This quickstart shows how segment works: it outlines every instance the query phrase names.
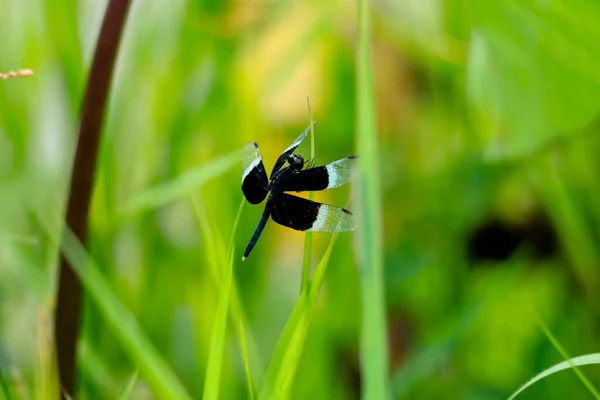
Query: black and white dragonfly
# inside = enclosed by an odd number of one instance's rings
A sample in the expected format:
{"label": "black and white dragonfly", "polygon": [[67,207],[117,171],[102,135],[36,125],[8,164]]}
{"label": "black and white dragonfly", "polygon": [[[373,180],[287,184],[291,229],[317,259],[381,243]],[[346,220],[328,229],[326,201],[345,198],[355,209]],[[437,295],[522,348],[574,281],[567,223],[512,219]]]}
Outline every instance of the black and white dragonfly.
{"label": "black and white dragonfly", "polygon": [[284,192],[318,191],[338,187],[348,182],[351,174],[351,165],[357,156],[347,157],[323,166],[312,167],[312,162],[305,162],[303,157],[293,153],[311,132],[309,126],[278,158],[268,179],[258,144],[254,142],[249,143],[244,150],[242,166],[242,191],[249,204],[259,204],[268,196],[262,216],[250,241],[246,248],[242,260],[248,257],[270,217],[278,224],[300,231],[321,232],[337,232],[355,230],[355,220],[352,212],[344,208],[320,203],[288,194]]}

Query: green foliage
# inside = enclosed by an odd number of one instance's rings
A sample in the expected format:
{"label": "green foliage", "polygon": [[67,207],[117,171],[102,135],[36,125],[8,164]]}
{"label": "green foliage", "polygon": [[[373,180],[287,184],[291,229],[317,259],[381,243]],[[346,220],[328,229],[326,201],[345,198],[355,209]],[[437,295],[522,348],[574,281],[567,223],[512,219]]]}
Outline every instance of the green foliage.
{"label": "green foliage", "polygon": [[[559,363],[545,370],[534,377],[532,379],[522,386],[514,393],[510,396],[509,400],[511,400],[515,398],[528,387],[541,380],[558,372],[582,366],[589,365],[600,364],[600,354],[595,353],[572,358]],[[599,398],[596,392],[593,392],[595,398]]]}
{"label": "green foliage", "polygon": [[[227,255],[222,254],[217,258],[222,261],[227,260],[223,267],[221,282],[219,289],[219,297],[212,336],[206,375],[204,393],[203,399],[219,399],[219,390],[220,378],[223,361],[224,344],[226,339],[226,326],[229,308],[232,283],[232,278],[234,261],[235,245],[234,239],[237,228],[243,207],[244,200],[242,200],[235,220],[230,242],[229,250]],[[250,373],[246,362],[245,367],[248,374]],[[251,382],[250,385],[250,395],[252,396]],[[244,355],[244,360],[248,357]]]}
{"label": "green foliage", "polygon": [[[600,5],[592,1],[478,1],[282,2],[134,2],[121,45],[104,126],[86,250],[73,240],[63,249],[73,260],[86,287],[83,324],[78,356],[79,388],[74,399],[117,398],[125,387],[135,386],[128,397],[238,399],[273,394],[308,399],[384,398],[390,389],[394,398],[508,398],[522,383],[536,376],[518,398],[584,398],[594,392],[573,373],[553,373],[577,366],[590,384],[600,381],[600,372],[596,357],[600,277],[599,136]],[[0,80],[0,399],[44,399],[58,396],[51,330],[55,304],[57,254],[84,86],[105,2],[25,0],[2,3],[0,72],[32,69],[32,76]],[[264,206],[246,206],[239,217],[241,150],[250,141],[259,142],[266,169],[307,123],[306,93],[319,126],[313,152],[305,142],[298,154],[318,154],[319,165],[353,154],[359,155],[356,180],[349,186],[313,194],[316,201],[342,206],[347,198],[361,225],[357,232],[340,234],[332,249],[330,234],[305,235],[269,222],[251,256],[241,264],[228,259],[247,245]],[[506,258],[495,261],[470,258],[468,242],[477,228],[500,219],[522,240]],[[528,310],[537,309],[555,340],[550,340]],[[556,352],[553,341],[572,354],[589,354],[571,359]],[[324,256],[310,279],[310,262]],[[489,247],[498,250],[505,240],[497,236]],[[237,219],[237,234],[226,242]]]}
{"label": "green foliage", "polygon": [[385,317],[385,295],[384,288],[381,192],[378,139],[377,134],[373,68],[372,65],[370,0],[359,0],[358,5],[357,89],[357,147],[361,152],[358,162],[359,167],[358,192],[358,202],[361,229],[358,235],[358,244],[359,266],[361,273],[363,317],[361,350],[362,368],[364,386],[363,395],[369,399],[385,399],[389,398],[388,377],[388,352],[386,340],[387,333]]}
{"label": "green foliage", "polygon": [[126,400],[131,397],[130,396],[138,376],[138,371],[137,371],[132,374],[132,375],[128,381],[120,394],[118,398],[118,400]]}
{"label": "green foliage", "polygon": [[262,400],[271,398],[284,399],[290,398],[290,394],[292,385],[303,349],[313,313],[318,299],[337,234],[334,234],[312,278],[302,292],[288,320],[279,340],[267,373],[266,381],[260,397]]}
{"label": "green foliage", "polygon": [[107,324],[113,331],[131,357],[139,366],[144,376],[156,392],[166,397],[180,399],[187,399],[191,398],[172,370],[157,351],[141,329],[135,318],[128,310],[124,308],[110,288],[95,262],[70,230],[66,227],[63,233],[63,238],[60,242],[53,232],[53,227],[58,225],[50,213],[43,209],[38,209],[39,205],[31,204],[32,212],[38,219],[43,229],[55,246],[61,245],[60,251],[64,254],[76,271],[84,287],[100,311]]}

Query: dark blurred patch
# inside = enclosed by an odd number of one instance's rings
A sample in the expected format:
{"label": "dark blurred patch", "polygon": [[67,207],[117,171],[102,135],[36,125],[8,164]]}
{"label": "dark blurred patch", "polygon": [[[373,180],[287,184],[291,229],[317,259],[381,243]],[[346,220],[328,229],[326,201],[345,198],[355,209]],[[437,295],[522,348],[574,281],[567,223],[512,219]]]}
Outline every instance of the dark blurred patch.
{"label": "dark blurred patch", "polygon": [[344,385],[348,390],[348,399],[360,399],[362,387],[361,383],[362,383],[359,358],[358,349],[340,348],[337,352],[337,363],[338,367],[337,369],[340,373]]}
{"label": "dark blurred patch", "polygon": [[[397,369],[405,360],[413,344],[416,319],[409,313],[405,311],[392,310],[388,312],[387,328],[389,367],[390,374]],[[340,373],[345,386],[350,394],[350,399],[361,399],[362,379],[361,374],[359,352],[358,348],[352,349],[343,347],[338,349],[337,354],[337,369]]]}
{"label": "dark blurred patch", "polygon": [[560,251],[559,247],[559,243],[556,231],[547,216],[540,213],[534,216],[528,225],[527,229],[529,242],[533,251],[534,255],[540,258],[552,258],[558,255]]}
{"label": "dark blurred patch", "polygon": [[545,214],[538,212],[527,219],[518,224],[510,223],[499,218],[495,217],[475,227],[469,235],[467,242],[467,254],[470,261],[474,263],[484,261],[503,261],[509,258],[521,245],[533,256],[537,258],[552,258],[558,254],[559,249],[556,231]]}
{"label": "dark blurred patch", "polygon": [[513,252],[517,249],[524,239],[524,232],[519,228],[511,225],[499,219],[494,219],[477,226],[471,234],[467,244],[467,250],[469,259],[473,262],[482,261],[500,261],[508,259]]}
{"label": "dark blurred patch", "polygon": [[393,371],[404,361],[414,341],[414,329],[416,322],[415,320],[408,312],[395,310],[397,311],[390,311],[388,315],[388,347],[390,370]]}

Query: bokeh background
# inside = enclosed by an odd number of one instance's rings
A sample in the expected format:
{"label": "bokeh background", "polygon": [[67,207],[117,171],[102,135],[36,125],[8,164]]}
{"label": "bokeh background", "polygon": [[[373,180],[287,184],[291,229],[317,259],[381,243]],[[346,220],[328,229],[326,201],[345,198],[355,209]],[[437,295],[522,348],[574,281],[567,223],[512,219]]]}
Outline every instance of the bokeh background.
{"label": "bokeh background", "polygon": [[[373,54],[379,138],[384,223],[385,279],[391,385],[394,398],[504,399],[536,373],[563,360],[535,319],[539,316],[572,357],[598,351],[599,321],[600,125],[600,3],[585,1],[381,0],[372,2]],[[354,1],[142,1],[134,1],[126,27],[110,95],[92,209],[90,251],[119,301],[134,314],[145,333],[194,398],[201,398],[218,292],[207,265],[208,244],[196,225],[191,193],[213,219],[216,233],[227,243],[240,200],[241,149],[249,141],[259,142],[268,171],[279,153],[310,123],[305,96],[310,95],[315,125],[317,165],[362,152],[355,145],[355,97],[356,6]],[[31,67],[33,77],[0,81],[0,370],[8,386],[21,398],[48,399],[54,377],[51,334],[56,280],[56,249],[28,204],[42,204],[55,217],[63,216],[85,81],[106,0],[0,0],[0,72]],[[360,278],[351,234],[342,234],[336,243],[293,387],[292,398],[333,399],[360,397]],[[270,222],[249,259],[233,266],[248,331],[254,346],[252,369],[259,383],[299,293],[304,235]],[[80,388],[77,398],[115,398],[136,366],[92,302],[87,301],[79,354]],[[519,397],[525,399],[590,398],[589,390],[569,370],[537,383]],[[236,336],[229,327],[221,383],[221,398],[247,398],[244,369]],[[237,253],[243,252],[263,209],[246,205],[235,241]],[[353,190],[351,186],[315,194],[318,200],[343,206]],[[314,235],[313,262],[320,260],[331,236]],[[131,398],[156,398],[141,375]],[[600,380],[599,367],[582,368],[592,382]]]}

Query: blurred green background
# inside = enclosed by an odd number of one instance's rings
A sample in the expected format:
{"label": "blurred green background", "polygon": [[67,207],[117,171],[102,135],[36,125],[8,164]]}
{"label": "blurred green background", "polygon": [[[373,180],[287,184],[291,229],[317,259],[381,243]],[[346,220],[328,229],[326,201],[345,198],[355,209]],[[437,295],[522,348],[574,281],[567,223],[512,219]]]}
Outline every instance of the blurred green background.
{"label": "blurred green background", "polygon": [[[600,129],[600,3],[588,1],[385,0],[372,2],[374,67],[383,192],[385,277],[391,384],[394,398],[504,399],[539,371],[563,360],[536,322],[537,313],[572,357],[598,351],[599,317]],[[213,221],[216,234],[227,243],[240,200],[241,149],[249,140],[259,142],[268,171],[279,153],[310,123],[305,96],[310,95],[315,125],[317,165],[362,152],[355,147],[355,86],[356,8],[354,1],[206,1],[134,1],[126,26],[109,100],[92,209],[90,251],[119,301],[134,314],[146,334],[195,399],[202,396],[218,291],[207,264],[210,248],[195,222],[192,193]],[[58,253],[29,204],[41,204],[55,219],[63,216],[85,81],[106,1],[46,0],[0,0],[0,72],[31,67],[33,77],[0,81],[0,371],[17,398],[47,399],[55,382],[51,338]],[[352,234],[342,234],[337,240],[292,389],[292,398],[341,399],[359,398],[360,285]],[[248,260],[233,265],[251,347],[251,371],[259,386],[300,289],[304,235],[270,222]],[[79,353],[80,389],[77,398],[114,398],[137,367],[93,302],[87,301]],[[247,398],[246,378],[236,334],[229,323],[220,388],[221,399]],[[537,383],[519,397],[525,399],[590,398],[591,394],[569,370]],[[243,251],[262,213],[262,206],[245,206],[235,242],[237,255]],[[315,194],[318,201],[344,206],[353,186]],[[331,235],[317,233],[313,240],[313,266],[322,257]],[[142,374],[130,398],[155,398]],[[592,382],[600,380],[600,367],[582,368]],[[308,144],[299,152],[308,157]]]}

